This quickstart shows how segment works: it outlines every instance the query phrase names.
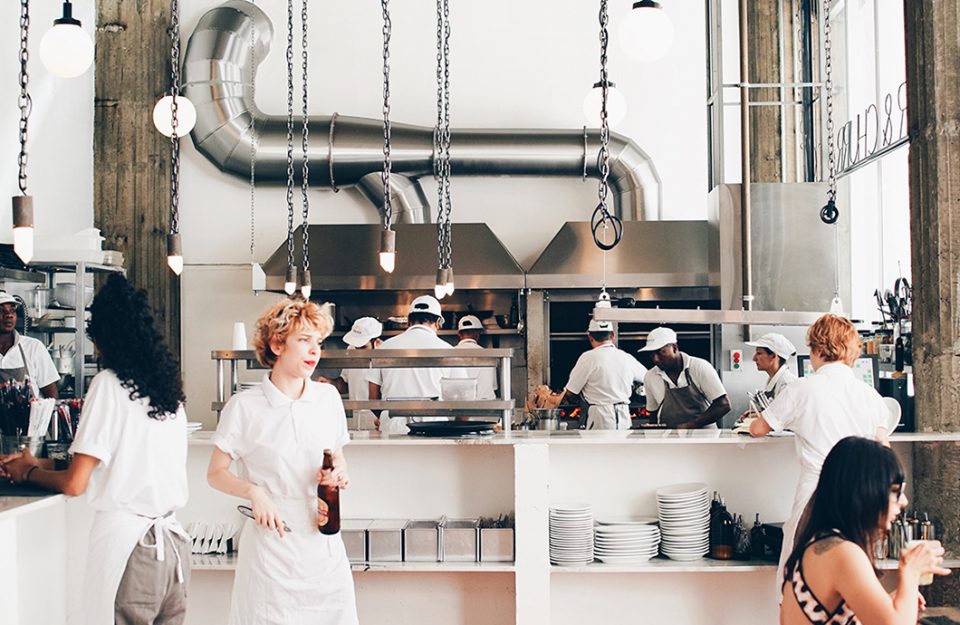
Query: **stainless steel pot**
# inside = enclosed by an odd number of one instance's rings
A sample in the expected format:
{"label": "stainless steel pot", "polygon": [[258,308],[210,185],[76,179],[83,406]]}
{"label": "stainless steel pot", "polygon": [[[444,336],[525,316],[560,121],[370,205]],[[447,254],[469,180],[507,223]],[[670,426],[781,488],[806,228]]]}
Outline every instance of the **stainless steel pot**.
{"label": "stainless steel pot", "polygon": [[536,430],[554,431],[559,429],[559,423],[561,410],[557,408],[548,409],[546,408],[536,408],[528,410],[536,423]]}

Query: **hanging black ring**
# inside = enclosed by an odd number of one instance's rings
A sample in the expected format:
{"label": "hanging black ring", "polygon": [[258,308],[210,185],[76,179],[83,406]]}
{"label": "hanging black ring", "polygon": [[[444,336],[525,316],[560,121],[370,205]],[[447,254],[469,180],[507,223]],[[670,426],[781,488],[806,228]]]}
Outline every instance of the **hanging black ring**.
{"label": "hanging black ring", "polygon": [[820,217],[823,222],[830,225],[834,224],[838,221],[840,213],[833,199],[830,199],[820,212]]}
{"label": "hanging black ring", "polygon": [[[623,224],[620,218],[607,212],[605,204],[600,203],[593,213],[591,221],[592,236],[596,245],[602,250],[607,251],[611,250],[619,244],[623,233]],[[610,244],[600,239],[600,230],[608,227],[613,230],[613,240]]]}

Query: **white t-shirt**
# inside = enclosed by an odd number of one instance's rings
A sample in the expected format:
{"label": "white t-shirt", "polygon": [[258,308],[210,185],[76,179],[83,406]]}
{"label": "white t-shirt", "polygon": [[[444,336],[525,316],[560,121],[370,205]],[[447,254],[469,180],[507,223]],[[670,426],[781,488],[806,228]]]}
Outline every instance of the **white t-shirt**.
{"label": "white t-shirt", "polygon": [[666,373],[656,366],[649,370],[644,377],[644,388],[646,395],[646,409],[651,412],[658,410],[668,388],[681,388],[689,385],[687,375],[711,403],[718,398],[727,394],[716,371],[708,361],[681,352],[684,372],[679,375],[677,385],[672,381]]}
{"label": "white t-shirt", "polygon": [[885,426],[888,410],[880,395],[871,387],[856,378],[853,369],[841,362],[824,364],[813,375],[805,376],[783,390],[763,413],[763,418],[774,431],[791,430],[796,434],[801,467],[809,480],[819,475],[825,457],[837,442],[847,436],[860,436],[875,440],[878,427]]}
{"label": "white t-shirt", "polygon": [[187,448],[186,415],[182,404],[176,414],[160,420],[149,417],[149,403],[145,398],[133,401],[115,373],[110,369],[99,372],[93,379],[85,399],[77,433],[70,451],[93,456],[101,461],[91,474],[87,490],[88,502],[95,510],[128,512],[149,517],[158,517],[183,506],[189,497],[186,468]]}
{"label": "white t-shirt", "polygon": [[212,442],[236,461],[239,477],[264,488],[269,493],[280,497],[301,498],[316,497],[316,474],[322,465],[324,448],[336,452],[350,441],[341,397],[334,386],[308,380],[300,398],[294,400],[276,388],[266,373],[260,386],[235,394],[225,405]]}
{"label": "white t-shirt", "polygon": [[[441,395],[440,382],[441,378],[458,378],[463,379],[467,377],[465,370],[461,368],[442,367],[405,368],[373,369],[367,371],[367,380],[381,386],[381,399],[396,399],[437,398]],[[381,344],[380,349],[454,349],[454,347],[439,337],[432,328],[421,324],[409,327],[404,333],[388,339]]]}
{"label": "white t-shirt", "polygon": [[772,393],[773,398],[776,398],[785,388],[798,380],[798,377],[784,364],[772,378],[768,378],[764,391],[768,393]]}
{"label": "white t-shirt", "polygon": [[[464,369],[468,377],[477,380],[477,400],[484,400],[495,399],[498,388],[497,373],[497,367],[468,367]],[[455,347],[459,349],[485,349],[472,339],[463,339]]]}
{"label": "white t-shirt", "polygon": [[60,376],[47,350],[41,341],[33,338],[21,335],[15,331],[14,344],[4,355],[0,356],[0,368],[20,368],[24,366],[19,347],[21,347],[27,360],[27,366],[34,392],[38,397],[40,388],[60,380]]}
{"label": "white t-shirt", "polygon": [[619,349],[611,343],[604,343],[580,355],[571,373],[564,389],[574,394],[582,393],[585,400],[592,405],[610,405],[629,402],[635,382],[643,381],[648,370],[631,355]]}

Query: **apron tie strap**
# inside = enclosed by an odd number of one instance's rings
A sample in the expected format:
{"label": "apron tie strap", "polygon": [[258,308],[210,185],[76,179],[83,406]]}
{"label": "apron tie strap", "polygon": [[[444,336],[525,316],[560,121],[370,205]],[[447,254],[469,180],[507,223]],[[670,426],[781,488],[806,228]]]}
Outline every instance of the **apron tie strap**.
{"label": "apron tie strap", "polygon": [[[169,532],[190,541],[189,536],[176,519],[172,511],[163,516],[152,519],[138,542],[140,546],[155,550],[157,561],[165,561],[165,540],[164,533]],[[177,569],[177,580],[181,585],[184,581],[182,561],[180,551],[174,547],[173,551],[176,559]],[[151,544],[144,542],[151,529],[154,529],[155,542]]]}

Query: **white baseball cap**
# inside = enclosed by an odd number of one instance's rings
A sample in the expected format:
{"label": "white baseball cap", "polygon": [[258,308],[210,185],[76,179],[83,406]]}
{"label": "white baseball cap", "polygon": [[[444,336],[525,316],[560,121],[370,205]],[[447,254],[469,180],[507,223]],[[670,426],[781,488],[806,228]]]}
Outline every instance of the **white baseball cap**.
{"label": "white baseball cap", "polygon": [[639,350],[641,352],[656,351],[670,344],[675,344],[678,342],[676,332],[669,328],[665,327],[657,327],[648,334],[644,347]]}
{"label": "white baseball cap", "polygon": [[589,333],[598,332],[614,332],[613,323],[610,321],[591,319],[589,323],[587,331]]}
{"label": "white baseball cap", "polygon": [[777,333],[769,333],[762,336],[755,341],[750,342],[746,342],[746,345],[765,348],[780,357],[786,359],[791,357],[796,354],[796,348],[788,339],[781,334]]}
{"label": "white baseball cap", "polygon": [[444,320],[442,316],[440,303],[435,297],[428,295],[423,295],[414,299],[409,307],[408,314],[417,313],[428,313],[440,318],[441,324]]}
{"label": "white baseball cap", "polygon": [[344,335],[343,340],[345,343],[354,347],[361,347],[365,345],[370,341],[380,336],[383,328],[381,323],[373,317],[363,317],[358,319],[354,322],[350,331]]}
{"label": "white baseball cap", "polygon": [[19,303],[12,295],[5,291],[0,291],[0,305],[5,304],[14,304],[18,305]]}
{"label": "white baseball cap", "polygon": [[458,330],[482,330],[483,328],[482,323],[479,318],[473,315],[466,315],[460,319],[458,323]]}

